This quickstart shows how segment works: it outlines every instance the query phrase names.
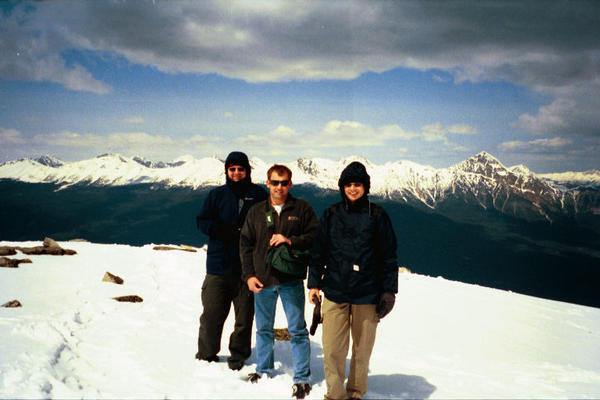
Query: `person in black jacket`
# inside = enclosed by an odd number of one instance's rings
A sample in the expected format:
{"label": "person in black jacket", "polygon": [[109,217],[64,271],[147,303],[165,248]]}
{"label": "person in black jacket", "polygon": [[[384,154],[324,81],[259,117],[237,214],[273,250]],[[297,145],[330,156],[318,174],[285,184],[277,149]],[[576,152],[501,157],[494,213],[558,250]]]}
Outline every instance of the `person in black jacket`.
{"label": "person in black jacket", "polygon": [[241,233],[240,252],[244,279],[248,287],[254,294],[256,317],[256,351],[257,361],[256,372],[249,375],[249,380],[255,384],[263,376],[271,376],[275,373],[274,366],[274,325],[277,302],[279,298],[285,312],[289,330],[294,370],[292,389],[294,398],[302,399],[310,393],[310,343],[305,318],[305,293],[303,281],[306,277],[306,269],[309,259],[301,260],[301,272],[292,274],[279,270],[275,265],[266,262],[268,250],[287,245],[293,251],[306,251],[311,248],[318,222],[318,217],[308,202],[292,196],[289,192],[292,182],[292,172],[287,166],[275,164],[267,171],[267,185],[269,189],[269,198],[253,207],[249,212]]}
{"label": "person in black jacket", "polygon": [[266,199],[267,195],[265,189],[251,182],[251,169],[246,154],[236,151],[229,154],[225,162],[226,184],[210,191],[197,218],[198,228],[209,237],[206,266],[207,272],[202,287],[202,297],[203,310],[200,320],[197,359],[209,361],[218,361],[223,326],[233,302],[235,317],[235,326],[229,342],[230,355],[227,365],[233,370],[239,370],[251,353],[251,337],[254,312],[253,294],[249,291],[247,285],[241,279],[241,266],[239,254],[239,241],[241,228],[251,206]]}
{"label": "person in black jacket", "polygon": [[[376,329],[379,322],[393,307],[398,285],[397,242],[388,214],[379,206],[369,201],[370,178],[364,165],[359,162],[352,162],[342,172],[338,183],[343,200],[326,209],[322,217],[312,248],[308,284],[310,302],[321,301],[320,291],[325,292],[322,301],[323,329],[322,335],[325,373],[327,388],[326,399],[361,398],[366,393],[369,361],[375,340]],[[345,391],[344,386],[346,361],[351,333],[353,341],[350,369]]]}

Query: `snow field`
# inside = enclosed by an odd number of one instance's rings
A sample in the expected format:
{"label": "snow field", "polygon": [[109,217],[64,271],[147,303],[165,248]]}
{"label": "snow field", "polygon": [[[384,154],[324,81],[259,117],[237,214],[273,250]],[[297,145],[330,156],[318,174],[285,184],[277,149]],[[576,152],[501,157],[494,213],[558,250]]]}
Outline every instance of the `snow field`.
{"label": "snow field", "polygon": [[[69,242],[60,242],[62,247],[77,250],[74,256],[27,256],[19,254],[11,258],[29,258],[34,262],[15,269],[0,268],[0,304],[17,298],[24,306],[20,309],[0,308],[0,398],[291,398],[292,366],[289,342],[275,342],[276,376],[253,385],[241,379],[255,369],[255,351],[241,371],[230,371],[226,364],[228,337],[233,327],[233,310],[224,327],[220,364],[195,360],[198,318],[202,310],[200,290],[204,276],[206,252],[154,251],[151,245],[140,247]],[[399,293],[394,311],[380,322],[370,366],[368,398],[600,398],[600,310],[592,308],[529,297],[513,293],[413,274],[399,274]],[[322,359],[320,326],[311,342],[312,391],[309,398],[321,399],[326,392]],[[119,303],[111,297],[135,294],[142,296],[143,303]],[[125,279],[123,286],[101,281],[106,270]],[[275,327],[286,327],[285,316],[279,303]],[[17,243],[0,241],[0,245],[35,246],[38,242]],[[309,324],[312,317],[312,306],[307,302],[306,319]]]}

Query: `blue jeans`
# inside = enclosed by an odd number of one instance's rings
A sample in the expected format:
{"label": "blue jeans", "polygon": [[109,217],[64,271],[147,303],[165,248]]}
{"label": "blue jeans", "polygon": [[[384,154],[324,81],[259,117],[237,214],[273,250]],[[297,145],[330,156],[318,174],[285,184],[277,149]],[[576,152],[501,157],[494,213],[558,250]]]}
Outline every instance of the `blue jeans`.
{"label": "blue jeans", "polygon": [[305,294],[302,280],[294,280],[294,281],[264,288],[254,295],[255,307],[255,318],[257,331],[256,338],[257,360],[257,373],[272,375],[274,371],[274,322],[278,295],[280,296],[285,313],[291,338],[292,355],[294,366],[294,383],[303,383],[309,381],[310,373],[310,344],[304,316],[305,306]]}

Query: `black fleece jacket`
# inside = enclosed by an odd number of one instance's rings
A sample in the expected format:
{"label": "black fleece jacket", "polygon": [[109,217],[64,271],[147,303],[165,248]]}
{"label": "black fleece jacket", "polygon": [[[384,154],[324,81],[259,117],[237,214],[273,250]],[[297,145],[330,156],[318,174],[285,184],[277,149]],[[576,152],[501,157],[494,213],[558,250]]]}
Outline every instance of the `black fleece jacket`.
{"label": "black fleece jacket", "polygon": [[[266,266],[266,254],[269,247],[269,240],[274,233],[279,233],[291,240],[291,248],[301,250],[307,250],[311,248],[315,232],[318,226],[318,218],[315,212],[308,202],[295,198],[289,194],[279,216],[270,203],[270,198],[255,205],[248,212],[240,237],[240,254],[242,266],[242,278],[245,282],[250,277],[255,276],[267,287],[293,280],[299,278],[284,274]],[[268,228],[266,220],[266,214],[270,209],[275,219],[275,228]]]}

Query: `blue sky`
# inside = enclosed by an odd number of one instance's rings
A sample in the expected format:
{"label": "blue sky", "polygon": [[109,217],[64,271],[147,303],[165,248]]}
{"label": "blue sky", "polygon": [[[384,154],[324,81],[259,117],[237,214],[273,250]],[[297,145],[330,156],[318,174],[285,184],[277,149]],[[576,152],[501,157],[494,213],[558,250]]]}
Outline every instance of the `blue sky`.
{"label": "blue sky", "polygon": [[195,2],[103,1],[2,2],[0,11],[0,162],[48,154],[70,161],[112,152],[128,156],[140,155],[154,161],[169,161],[181,155],[225,157],[231,150],[240,150],[269,162],[287,162],[303,157],[340,158],[359,154],[376,163],[407,160],[438,167],[447,167],[483,150],[495,156],[506,165],[525,164],[536,172],[600,169],[600,2],[484,2],[316,1],[297,3],[282,1]]}

